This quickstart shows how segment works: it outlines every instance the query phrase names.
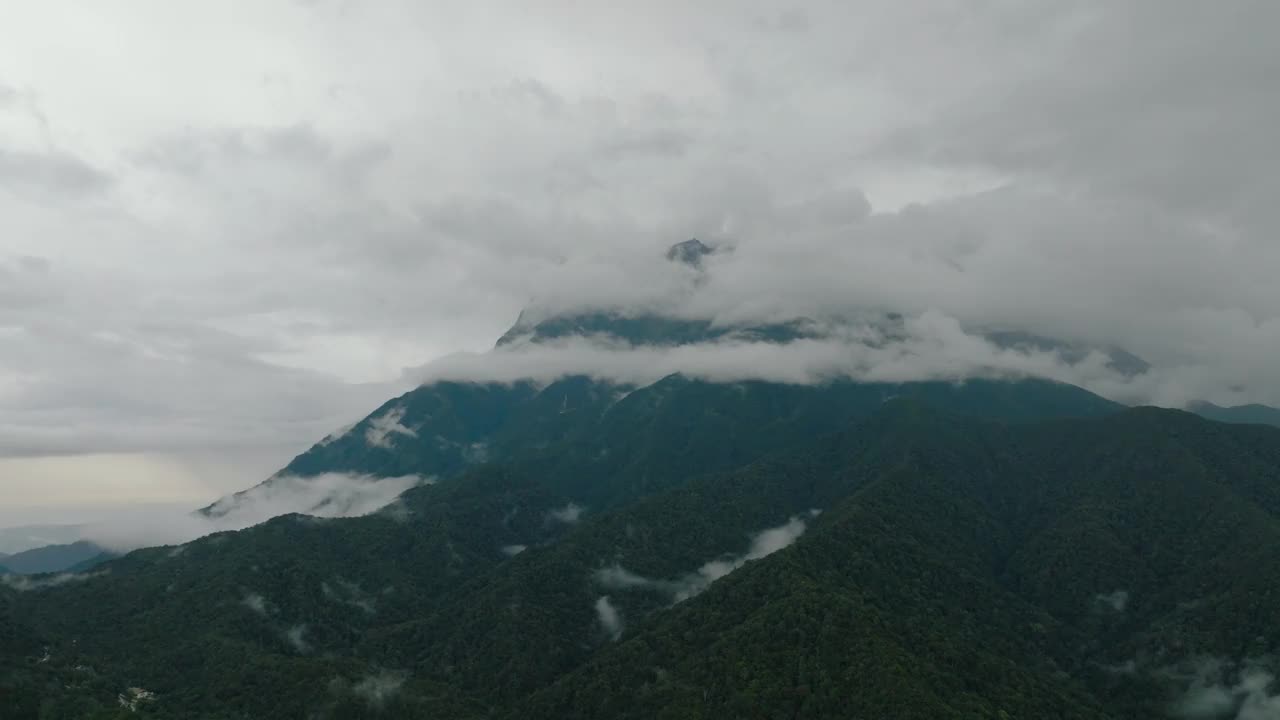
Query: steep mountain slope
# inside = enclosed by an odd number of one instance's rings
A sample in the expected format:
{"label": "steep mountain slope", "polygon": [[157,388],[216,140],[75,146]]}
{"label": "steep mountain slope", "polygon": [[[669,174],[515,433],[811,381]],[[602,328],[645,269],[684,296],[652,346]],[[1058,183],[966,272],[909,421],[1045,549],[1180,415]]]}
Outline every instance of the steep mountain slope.
{"label": "steep mountain slope", "polygon": [[[531,383],[430,383],[388,402],[350,429],[317,444],[256,490],[270,488],[284,476],[310,476],[338,472],[384,477],[415,475],[444,482],[484,462],[522,461],[551,447],[591,447],[587,456],[570,452],[543,453],[544,472],[561,480],[560,491],[595,508],[612,505],[664,485],[672,475],[659,466],[635,462],[635,457],[667,457],[678,463],[690,453],[710,453],[700,461],[703,471],[740,464],[759,453],[831,431],[853,419],[874,412],[886,399],[904,395],[924,397],[937,406],[983,417],[1025,421],[1050,417],[1089,417],[1112,412],[1120,406],[1075,387],[1043,380],[898,383],[835,382],[818,387],[754,382],[723,384],[696,382],[676,375],[638,390],[575,375],[542,387]],[[205,511],[219,516],[253,500],[255,490],[231,495]]]}
{"label": "steep mountain slope", "polygon": [[[240,532],[41,569],[85,572],[5,577],[1,585],[0,708],[9,717],[335,717],[561,718],[658,717],[1148,718],[1166,716],[1191,681],[1182,667],[1215,657],[1225,688],[1245,661],[1266,665],[1279,650],[1270,598],[1280,596],[1280,434],[1268,428],[1217,425],[1181,413],[1129,410],[1074,386],[1038,379],[796,385],[761,382],[713,383],[672,375],[642,388],[578,375],[546,383],[433,382],[389,401],[357,424],[320,441],[259,487],[226,498],[202,511],[217,518],[334,475],[424,480],[377,513],[345,520],[286,515]],[[655,314],[586,310],[537,319],[524,315],[498,343],[501,351],[583,337],[631,346],[670,346],[746,339],[774,344],[825,336],[831,326],[801,318],[766,325],[733,325]],[[1093,350],[1022,333],[988,333],[997,346],[1082,358]],[[716,249],[693,240],[674,247],[668,257],[702,275]],[[1132,376],[1148,369],[1137,357],[1111,350],[1113,370]],[[882,340],[903,332],[903,317],[887,314],[872,319]],[[123,710],[117,696],[138,687],[157,696]],[[341,500],[319,494],[296,509],[320,514]]]}
{"label": "steep mountain slope", "polygon": [[[84,581],[40,589],[46,578],[33,578],[29,597],[41,600],[26,611],[50,636],[55,656],[69,662],[78,657],[112,668],[130,681],[187,703],[263,702],[211,682],[188,688],[192,664],[200,657],[214,657],[245,672],[269,672],[259,665],[268,658],[272,667],[349,676],[363,664],[311,661],[298,666],[281,660],[309,650],[345,653],[373,626],[391,626],[456,601],[456,588],[507,563],[511,553],[552,543],[571,530],[581,513],[593,514],[707,472],[732,468],[773,449],[804,442],[874,411],[896,392],[917,393],[953,408],[1022,419],[1039,411],[1053,416],[1110,412],[1113,405],[1075,388],[1049,383],[924,384],[910,388],[848,384],[823,388],[763,384],[715,385],[673,377],[624,397],[568,440],[544,448],[524,447],[518,461],[475,468],[461,480],[417,488],[384,513],[363,519],[320,521],[289,516],[241,533],[217,535],[179,548],[139,551],[83,577]],[[198,633],[163,634],[180,627],[197,627]]]}
{"label": "steep mountain slope", "polygon": [[[1200,655],[1263,663],[1277,651],[1280,610],[1260,600],[1277,592],[1274,570],[1280,569],[1278,433],[1241,433],[1175,413],[1140,410],[1103,421],[1032,428],[969,427],[899,418],[893,434],[906,445],[900,459],[816,521],[792,548],[744,567],[696,598],[654,618],[530,701],[522,702],[513,717],[700,717],[732,713],[765,717],[1161,717],[1171,710],[1180,690],[1171,669]],[[629,588],[610,588],[611,603],[624,609]]]}
{"label": "steep mountain slope", "polygon": [[[527,381],[507,383],[432,382],[387,402],[361,421],[320,441],[259,487],[225,498],[203,511],[216,517],[236,512],[292,478],[341,473],[377,478],[416,476],[439,481],[448,480],[481,463],[514,461],[531,450],[561,444],[605,444],[602,455],[618,449],[634,452],[632,442],[617,442],[633,405],[621,401],[639,388],[596,378],[573,376],[542,384]],[[807,395],[841,393],[841,397],[800,403],[824,405],[813,417],[794,418],[757,402],[756,391],[745,402],[735,402],[730,392],[709,393],[691,413],[673,412],[663,419],[691,432],[718,435],[725,425],[715,415],[731,416],[744,406],[757,412],[756,423],[739,423],[739,428],[762,428],[745,442],[769,442],[776,434],[763,426],[792,423],[794,431],[827,432],[854,417],[866,416],[884,399],[901,394],[924,395],[940,406],[1003,419],[1095,415],[1118,407],[1077,389],[1041,382],[1032,393],[1032,380],[1008,392],[1008,384],[971,381],[956,389],[943,382],[893,384],[837,382],[807,390]],[[631,347],[674,347],[730,340],[782,345],[799,339],[829,337],[852,318],[817,321],[802,317],[766,322],[727,323],[654,311],[633,312],[615,308],[581,308],[553,313],[527,309],[497,342],[497,351],[566,340],[603,341]],[[694,239],[672,246],[666,255],[673,267],[689,274],[695,287],[705,276],[704,260],[724,250]],[[606,506],[646,490],[650,481],[628,477],[633,492],[611,497],[591,477],[615,470],[623,461],[615,458],[581,473],[585,501]],[[1001,347],[1055,351],[1078,360],[1090,350],[1022,333],[990,333],[989,338]],[[895,313],[867,311],[858,318],[858,327],[874,328],[865,341],[871,344],[905,337],[905,318]],[[1108,351],[1127,371],[1141,372],[1142,361],[1119,351]],[[327,499],[320,496],[290,510],[318,513]],[[660,424],[651,424],[651,440],[679,440]],[[726,450],[726,462],[743,462],[743,458]],[[733,385],[759,391],[764,382]],[[785,446],[792,434],[765,448]],[[789,387],[774,394],[802,392]]]}

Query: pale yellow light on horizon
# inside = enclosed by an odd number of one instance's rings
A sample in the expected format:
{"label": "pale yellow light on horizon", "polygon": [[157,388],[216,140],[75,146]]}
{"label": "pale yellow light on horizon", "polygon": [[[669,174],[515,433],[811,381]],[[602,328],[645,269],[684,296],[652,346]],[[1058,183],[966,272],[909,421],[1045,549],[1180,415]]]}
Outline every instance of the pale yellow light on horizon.
{"label": "pale yellow light on horizon", "polygon": [[286,462],[290,451],[278,450],[188,455],[153,453],[109,453],[9,458],[0,458],[0,527],[27,523],[80,522],[92,519],[95,507],[107,512],[120,507],[159,504],[200,506],[230,492],[247,488],[261,481]]}

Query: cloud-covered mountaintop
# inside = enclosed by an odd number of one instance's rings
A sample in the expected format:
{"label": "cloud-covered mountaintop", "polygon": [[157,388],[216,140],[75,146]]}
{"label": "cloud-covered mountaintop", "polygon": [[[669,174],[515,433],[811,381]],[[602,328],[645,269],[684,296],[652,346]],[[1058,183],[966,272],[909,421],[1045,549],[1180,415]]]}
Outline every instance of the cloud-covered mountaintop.
{"label": "cloud-covered mountaintop", "polygon": [[[1280,404],[1280,303],[1277,189],[1280,51],[1268,32],[1280,22],[1276,3],[1179,0],[987,3],[979,9],[880,0],[803,2],[785,11],[766,1],[528,7],[504,3],[263,1],[177,11],[164,3],[24,6],[0,44],[0,154],[0,454],[8,476],[32,476],[11,457],[131,452],[189,457],[199,447],[231,459],[264,448],[284,457],[392,395],[402,370],[460,351],[482,352],[534,298],[547,309],[640,308],[730,324],[846,316],[855,308],[952,318],[968,331],[1019,331],[1090,347],[1121,347],[1159,368],[1160,376],[1122,390],[1137,400]],[[665,260],[671,242],[689,237],[727,251],[699,255],[701,268]],[[50,484],[35,479],[8,491],[31,496]]]}

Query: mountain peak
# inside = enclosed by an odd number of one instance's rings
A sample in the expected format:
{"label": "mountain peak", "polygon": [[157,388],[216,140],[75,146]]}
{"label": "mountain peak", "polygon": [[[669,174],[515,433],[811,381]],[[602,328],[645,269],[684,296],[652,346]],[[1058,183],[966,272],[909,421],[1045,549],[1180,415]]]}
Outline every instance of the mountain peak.
{"label": "mountain peak", "polygon": [[701,267],[703,257],[715,252],[715,248],[704,243],[694,238],[676,244],[670,247],[665,256],[670,261],[677,262],[697,268]]}

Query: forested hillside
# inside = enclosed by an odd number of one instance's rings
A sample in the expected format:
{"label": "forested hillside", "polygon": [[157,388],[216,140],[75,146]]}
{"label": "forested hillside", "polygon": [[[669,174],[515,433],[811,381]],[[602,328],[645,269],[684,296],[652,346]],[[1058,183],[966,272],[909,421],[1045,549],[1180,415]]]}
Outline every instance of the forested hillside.
{"label": "forested hillside", "polygon": [[[741,429],[730,423],[701,443],[660,421],[669,435],[632,446],[628,461],[602,477],[629,478],[595,507],[579,503],[580,478],[601,446],[575,439],[405,493],[400,503],[374,516],[329,521],[293,516],[176,547],[138,551],[81,576],[40,578],[4,590],[7,633],[25,640],[6,643],[12,708],[40,696],[46,718],[96,704],[108,709],[127,686],[155,692],[136,712],[157,717],[419,716],[424,717],[816,717],[916,717],[1161,717],[1173,712],[1205,658],[1216,659],[1224,688],[1245,663],[1268,663],[1278,644],[1274,569],[1280,563],[1280,431],[1221,425],[1178,412],[1139,408],[1090,419],[1014,422],[977,419],[919,398],[898,398],[816,440],[797,432],[788,449],[746,445],[737,455],[722,448]],[[675,379],[634,417],[661,417],[663,403],[710,408],[704,394],[725,389]],[[54,692],[40,690],[41,672],[77,678]],[[634,481],[660,473],[662,489],[634,490]]]}

